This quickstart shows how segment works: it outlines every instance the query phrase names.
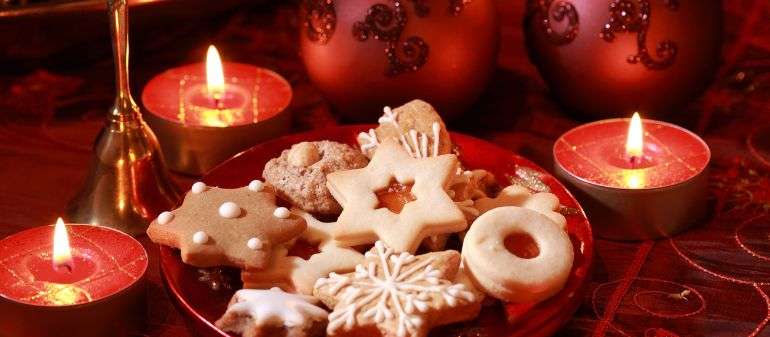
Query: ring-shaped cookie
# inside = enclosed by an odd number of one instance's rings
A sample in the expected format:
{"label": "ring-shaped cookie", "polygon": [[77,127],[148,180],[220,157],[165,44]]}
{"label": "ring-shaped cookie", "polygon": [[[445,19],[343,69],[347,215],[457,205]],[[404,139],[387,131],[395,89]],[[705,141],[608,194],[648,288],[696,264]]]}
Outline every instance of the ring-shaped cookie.
{"label": "ring-shaped cookie", "polygon": [[[462,253],[464,264],[476,284],[490,296],[509,302],[539,302],[553,295],[562,289],[570,273],[574,256],[572,245],[568,235],[556,223],[537,211],[513,206],[494,208],[476,219],[464,239]],[[515,255],[506,248],[505,239],[511,235],[524,233],[530,236],[538,246],[539,254],[532,258],[523,258]]]}

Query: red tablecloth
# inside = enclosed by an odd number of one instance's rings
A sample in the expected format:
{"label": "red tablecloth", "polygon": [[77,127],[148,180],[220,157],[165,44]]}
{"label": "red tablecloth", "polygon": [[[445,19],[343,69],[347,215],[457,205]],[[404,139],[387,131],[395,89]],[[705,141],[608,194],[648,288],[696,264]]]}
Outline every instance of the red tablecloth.
{"label": "red tablecloth", "polygon": [[[704,136],[714,152],[711,174],[712,217],[696,228],[672,239],[627,244],[597,239],[596,266],[582,307],[559,334],[573,336],[770,336],[770,263],[770,163],[760,160],[746,141],[757,126],[770,125],[770,2],[764,0],[725,0],[726,24],[724,59],[717,81],[675,121]],[[84,176],[92,142],[111,100],[111,59],[77,67],[45,61],[33,70],[0,69],[0,215],[0,236],[53,221],[62,211]],[[523,4],[519,1],[499,1],[503,27],[500,66],[490,90],[474,109],[476,116],[455,129],[493,141],[531,158],[547,169],[551,167],[550,151],[554,139],[578,122],[558,109],[525,53],[521,25]],[[296,52],[294,10],[289,4],[243,10],[231,17],[212,39],[229,59],[269,66],[288,77],[294,88],[295,131],[338,123],[325,101],[308,82]],[[151,254],[149,327],[141,336],[186,336],[190,335],[163,292],[157,268],[157,248],[143,240]],[[166,41],[155,49],[132,57],[136,88],[140,88],[156,71],[181,63],[200,60],[208,40],[202,37],[193,51],[173,49],[174,41]],[[187,186],[195,178],[178,176],[178,183]]]}

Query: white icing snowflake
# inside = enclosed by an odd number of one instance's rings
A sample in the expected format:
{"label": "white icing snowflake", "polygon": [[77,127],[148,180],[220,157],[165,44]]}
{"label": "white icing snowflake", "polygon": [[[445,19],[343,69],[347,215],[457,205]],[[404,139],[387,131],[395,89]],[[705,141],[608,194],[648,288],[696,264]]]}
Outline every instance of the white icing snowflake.
{"label": "white icing snowflake", "polygon": [[455,284],[442,278],[442,272],[431,265],[436,257],[420,258],[408,253],[396,253],[379,240],[373,249],[365,254],[367,259],[363,265],[358,265],[354,273],[340,275],[332,272],[328,278],[319,279],[316,283],[315,288],[328,286],[327,292],[340,299],[330,314],[327,334],[332,335],[340,329],[347,331],[355,326],[376,325],[395,320],[397,336],[402,337],[417,335],[425,323],[422,314],[430,310],[440,310],[475,301],[474,295],[462,284]]}

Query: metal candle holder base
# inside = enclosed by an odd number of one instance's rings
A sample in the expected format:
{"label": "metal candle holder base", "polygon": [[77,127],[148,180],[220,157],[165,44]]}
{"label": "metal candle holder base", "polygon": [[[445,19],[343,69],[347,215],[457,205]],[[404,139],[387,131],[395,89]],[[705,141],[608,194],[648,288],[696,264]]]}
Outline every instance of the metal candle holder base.
{"label": "metal candle holder base", "polygon": [[708,177],[708,169],[704,170],[694,177],[677,185],[651,189],[616,189],[588,183],[569,173],[557,162],[555,166],[556,176],[568,185],[584,208],[598,236],[607,239],[625,241],[635,241],[656,239],[675,235],[687,229],[707,215]]}
{"label": "metal candle holder base", "polygon": [[143,235],[149,223],[160,212],[174,207],[181,196],[170,180],[156,137],[142,119],[139,109],[132,97],[129,88],[128,65],[128,24],[126,0],[108,0],[117,85],[117,96],[104,128],[96,139],[94,150],[94,157],[90,170],[83,187],[67,208],[67,221],[72,222],[94,224],[115,228],[132,235]]}

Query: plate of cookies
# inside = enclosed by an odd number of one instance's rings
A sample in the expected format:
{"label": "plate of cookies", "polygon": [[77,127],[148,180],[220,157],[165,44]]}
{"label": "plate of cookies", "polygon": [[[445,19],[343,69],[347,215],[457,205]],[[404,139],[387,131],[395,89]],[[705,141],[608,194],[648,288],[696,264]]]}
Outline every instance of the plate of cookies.
{"label": "plate of cookies", "polygon": [[256,146],[228,160],[195,183],[177,208],[160,214],[148,229],[149,238],[161,245],[160,262],[166,289],[196,336],[276,336],[299,337],[371,336],[396,337],[453,336],[481,337],[550,336],[570,318],[581,302],[593,255],[592,229],[580,205],[556,179],[528,160],[489,142],[449,131],[437,113],[427,102],[416,100],[394,109],[386,108],[376,125],[340,126],[282,137]]}

